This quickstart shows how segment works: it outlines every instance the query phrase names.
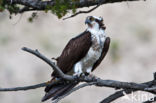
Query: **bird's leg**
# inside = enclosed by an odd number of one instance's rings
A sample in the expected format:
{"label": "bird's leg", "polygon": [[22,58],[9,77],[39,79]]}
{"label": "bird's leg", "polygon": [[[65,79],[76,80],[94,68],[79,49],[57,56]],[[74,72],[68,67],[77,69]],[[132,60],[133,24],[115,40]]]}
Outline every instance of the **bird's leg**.
{"label": "bird's leg", "polygon": [[81,78],[85,78],[86,75],[85,72],[82,72],[79,77]]}
{"label": "bird's leg", "polygon": [[76,74],[79,78],[81,76],[82,72],[82,67],[81,62],[79,62],[75,64],[74,69],[74,77]]}
{"label": "bird's leg", "polygon": [[98,79],[99,78],[92,74],[87,75],[92,78],[93,81]]}
{"label": "bird's leg", "polygon": [[92,68],[93,67],[91,67],[87,69],[85,73],[85,76],[88,76],[94,79],[98,79],[97,78],[95,75],[91,74]]}
{"label": "bird's leg", "polygon": [[73,77],[74,75],[74,80],[78,81],[80,76],[79,75],[75,75],[74,73]]}
{"label": "bird's leg", "polygon": [[78,81],[80,77],[85,76],[83,72],[77,72],[73,74],[75,80]]}
{"label": "bird's leg", "polygon": [[92,68],[92,67],[89,67],[86,71],[85,73],[87,77],[91,72]]}

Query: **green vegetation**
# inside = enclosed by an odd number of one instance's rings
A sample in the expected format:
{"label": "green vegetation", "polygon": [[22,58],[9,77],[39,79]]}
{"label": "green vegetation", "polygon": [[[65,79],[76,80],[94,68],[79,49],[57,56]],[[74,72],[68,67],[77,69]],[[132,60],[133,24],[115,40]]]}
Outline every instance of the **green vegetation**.
{"label": "green vegetation", "polygon": [[[54,14],[59,18],[62,18],[64,16],[70,11],[72,11],[73,15],[76,11],[76,5],[71,2],[77,1],[75,0],[54,0],[55,4],[54,6],[47,6],[44,11],[47,13],[48,11],[52,11],[50,12]],[[9,4],[4,0],[0,0],[0,12],[3,12],[5,10],[9,11],[10,15],[10,19],[12,14],[16,14],[20,12],[18,11],[23,8],[23,6],[15,4]],[[32,15],[29,19],[30,22],[32,22],[35,17],[33,14]]]}
{"label": "green vegetation", "polygon": [[4,1],[2,0],[0,0],[0,12],[4,11],[5,7],[4,9]]}
{"label": "green vegetation", "polygon": [[[71,5],[71,0],[62,0],[63,1],[59,0],[55,0],[55,5],[53,6],[47,6],[46,10],[44,11],[47,12],[49,10],[51,10],[52,13],[56,15],[57,15],[58,18],[60,18],[64,16],[69,12],[69,8],[71,8],[73,14],[74,13],[76,12],[76,7],[73,3],[73,5]],[[72,0],[73,1],[75,0]]]}
{"label": "green vegetation", "polygon": [[12,4],[7,4],[5,0],[0,0],[0,12],[3,12],[5,9],[9,11],[10,14],[14,14],[12,13],[17,14],[20,8],[18,8],[20,7],[14,4],[10,5]]}

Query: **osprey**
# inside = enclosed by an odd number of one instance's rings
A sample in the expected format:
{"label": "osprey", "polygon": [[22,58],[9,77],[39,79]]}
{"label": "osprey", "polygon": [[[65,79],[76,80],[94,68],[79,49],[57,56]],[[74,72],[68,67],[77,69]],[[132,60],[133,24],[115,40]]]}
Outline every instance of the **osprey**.
{"label": "osprey", "polygon": [[[85,21],[85,25],[86,23],[88,27],[84,32],[77,36],[71,39],[65,47],[61,55],[56,59],[57,61],[57,66],[65,73],[71,75],[75,75],[79,76],[82,74],[89,75],[92,71],[96,69],[96,68],[101,62],[105,56],[109,48],[110,41],[110,37],[106,37],[105,31],[105,27],[103,23],[103,18],[99,17],[92,16],[88,16]],[[75,86],[79,83],[78,82],[72,83],[64,83],[60,82],[60,83],[50,86],[47,86],[45,89],[46,94],[45,95],[42,99],[42,102],[47,100],[51,98],[54,100],[63,95],[73,88]],[[55,70],[52,74],[52,78],[51,82],[55,81],[54,80],[59,78],[59,76]]]}

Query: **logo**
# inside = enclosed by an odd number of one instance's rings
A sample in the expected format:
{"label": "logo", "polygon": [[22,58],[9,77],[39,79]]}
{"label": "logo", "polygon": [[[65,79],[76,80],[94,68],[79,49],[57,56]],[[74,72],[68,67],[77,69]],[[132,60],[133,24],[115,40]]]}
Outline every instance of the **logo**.
{"label": "logo", "polygon": [[154,95],[149,93],[145,93],[140,91],[134,93],[133,91],[131,94],[127,94],[124,90],[123,92],[123,96],[124,95],[122,98],[122,100],[127,100],[133,102],[139,102],[150,101],[154,101]]}

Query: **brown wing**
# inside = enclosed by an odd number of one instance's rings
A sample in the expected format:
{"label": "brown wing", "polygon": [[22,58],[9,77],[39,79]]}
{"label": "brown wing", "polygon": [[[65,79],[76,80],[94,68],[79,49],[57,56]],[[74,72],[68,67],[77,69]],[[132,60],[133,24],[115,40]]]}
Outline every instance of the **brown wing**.
{"label": "brown wing", "polygon": [[[60,56],[59,58],[58,56],[57,63],[58,67],[65,73],[67,73],[71,71],[75,63],[76,63],[82,59],[87,53],[92,43],[91,40],[91,36],[90,32],[86,31],[84,32],[80,35],[70,40],[64,49],[61,55]],[[52,76],[57,76],[57,74],[58,73],[54,72],[53,71]]]}
{"label": "brown wing", "polygon": [[96,68],[102,61],[106,55],[108,51],[110,43],[110,39],[111,38],[107,37],[104,43],[104,47],[102,53],[100,57],[93,66],[93,67],[92,71],[96,69]]}

